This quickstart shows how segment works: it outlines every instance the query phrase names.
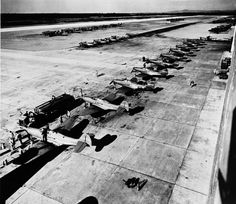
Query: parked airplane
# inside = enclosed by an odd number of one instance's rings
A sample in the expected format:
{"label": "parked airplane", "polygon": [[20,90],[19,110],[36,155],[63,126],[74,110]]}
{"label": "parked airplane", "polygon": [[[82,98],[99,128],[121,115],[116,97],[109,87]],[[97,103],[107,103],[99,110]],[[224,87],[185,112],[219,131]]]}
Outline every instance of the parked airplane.
{"label": "parked airplane", "polygon": [[143,56],[142,60],[147,63],[151,63],[155,64],[160,67],[163,68],[175,68],[175,69],[180,65],[177,63],[169,63],[161,61],[162,60],[157,58],[155,59],[151,59],[144,57]]}
{"label": "parked airplane", "polygon": [[76,138],[70,137],[66,135],[62,132],[61,134],[60,129],[54,130],[50,130],[50,129],[45,127],[40,129],[28,127],[20,127],[23,129],[29,134],[33,137],[37,138],[36,139],[51,143],[57,146],[67,145],[68,146],[74,146],[75,151],[77,152],[84,148],[84,147],[93,145],[92,144],[92,138],[90,138],[90,133],[83,133],[79,135],[78,134],[79,138]]}
{"label": "parked airplane", "polygon": [[98,98],[94,98],[83,96],[82,89],[80,98],[85,101],[85,108],[83,109],[78,109],[77,113],[79,116],[83,116],[90,115],[93,117],[96,117],[104,115],[109,112],[111,111],[115,111],[124,109],[124,110],[128,111],[130,110],[130,106],[127,101],[123,101],[124,98],[122,97],[110,97],[112,98],[111,100],[109,96],[102,99]]}
{"label": "parked airplane", "polygon": [[196,48],[201,47],[202,47],[204,46],[200,46],[196,44],[191,42],[183,41],[183,45],[184,44],[189,47],[194,48],[198,49]]}
{"label": "parked airplane", "polygon": [[94,40],[93,42],[99,45],[102,45],[107,44],[107,41],[103,39],[96,39],[98,40]]}
{"label": "parked airplane", "polygon": [[186,56],[184,55],[191,56],[195,56],[192,51],[187,52],[179,50],[179,49],[170,48],[170,50],[169,51],[176,54],[177,55],[181,57]]}
{"label": "parked airplane", "polygon": [[131,72],[131,73],[134,72],[140,72],[140,73],[150,77],[166,77],[168,75],[168,71],[167,69],[163,69],[158,71],[153,71],[151,70],[146,68],[134,67]]}
{"label": "parked airplane", "polygon": [[206,44],[205,40],[201,39],[186,39],[187,42],[193,43],[199,45],[206,45]]}
{"label": "parked airplane", "polygon": [[176,48],[186,52],[192,52],[193,54],[193,51],[197,51],[199,50],[195,50],[190,48],[185,45],[181,45],[183,44],[179,45],[176,45]]}
{"label": "parked airplane", "polygon": [[97,46],[97,43],[93,42],[89,42],[83,41],[85,42],[80,42],[79,45],[81,47],[88,48]]}
{"label": "parked airplane", "polygon": [[112,80],[110,84],[119,85],[123,87],[128,88],[134,90],[144,90],[156,92],[156,89],[155,84],[148,83],[145,81],[138,81],[136,77],[135,79],[137,80],[128,80],[127,78],[125,79],[116,79]]}

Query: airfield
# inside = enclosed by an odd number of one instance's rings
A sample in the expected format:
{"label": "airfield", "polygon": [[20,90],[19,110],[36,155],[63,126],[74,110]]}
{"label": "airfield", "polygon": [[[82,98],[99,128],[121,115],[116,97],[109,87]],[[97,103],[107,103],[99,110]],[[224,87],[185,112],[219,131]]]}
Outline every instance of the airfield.
{"label": "airfield", "polygon": [[[150,92],[142,92],[137,95],[126,96],[125,100],[129,102],[132,107],[139,107],[140,111],[131,115],[124,112],[119,112],[110,114],[98,123],[91,121],[83,131],[95,134],[95,138],[99,140],[107,134],[118,136],[114,141],[98,150],[96,146],[85,147],[79,153],[75,153],[71,147],[68,148],[46,164],[16,192],[8,198],[7,203],[65,203],[76,203],[89,196],[94,196],[101,203],[151,203],[206,203],[212,194],[211,181],[214,175],[214,165],[218,144],[218,138],[227,80],[222,80],[213,74],[213,70],[219,68],[223,52],[231,50],[231,44],[227,42],[209,42],[188,62],[180,62],[182,69],[169,69],[170,79],[161,78],[156,80],[156,86],[163,88],[156,93]],[[186,19],[185,22],[197,22],[199,23],[156,35],[142,36],[111,44],[89,49],[82,49],[77,47],[79,42],[114,35],[123,35],[127,33],[137,33],[173,25],[181,22],[167,22],[166,19],[125,23],[119,28],[113,28],[66,36],[47,37],[40,35],[46,28],[2,32],[1,69],[1,139],[5,140],[9,135],[4,129],[17,128],[17,121],[21,112],[32,109],[36,106],[50,99],[52,95],[67,93],[78,96],[81,87],[86,95],[100,98],[112,93],[122,94],[122,90],[115,90],[108,84],[114,79],[135,76],[131,71],[134,66],[142,66],[141,58],[144,56],[152,58],[170,50],[168,49],[182,43],[184,38],[196,38],[209,36],[208,29],[217,25],[208,22],[214,17],[199,16]],[[139,192],[136,188],[128,188],[123,181],[133,177],[149,180]],[[233,29],[226,34],[218,34],[217,38],[222,39],[233,36]],[[189,86],[191,81],[197,84],[193,87]]]}

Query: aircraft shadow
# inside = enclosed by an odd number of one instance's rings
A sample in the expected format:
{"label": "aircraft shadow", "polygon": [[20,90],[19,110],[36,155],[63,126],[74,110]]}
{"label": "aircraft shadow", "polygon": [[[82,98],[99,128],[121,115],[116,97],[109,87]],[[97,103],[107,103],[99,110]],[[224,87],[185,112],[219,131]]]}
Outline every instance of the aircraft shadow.
{"label": "aircraft shadow", "polygon": [[[0,187],[1,191],[0,198],[0,203],[3,203],[25,183],[37,172],[47,163],[52,160],[68,147],[64,146],[61,146],[59,147],[55,147],[50,150],[44,154],[34,159],[33,158],[37,155],[39,150],[34,148],[33,147],[31,151],[30,149],[26,154],[24,153],[21,158],[21,156],[13,161],[14,164],[22,164],[21,166],[4,176],[0,179]],[[25,162],[30,161],[27,163]]]}
{"label": "aircraft shadow", "polygon": [[81,201],[76,204],[99,204],[99,203],[96,197],[92,196],[89,196],[87,197]]}
{"label": "aircraft shadow", "polygon": [[132,116],[138,113],[139,113],[144,110],[145,107],[143,106],[136,106],[136,107],[129,110],[129,115]]}
{"label": "aircraft shadow", "polygon": [[92,142],[92,146],[96,146],[95,150],[96,152],[100,152],[105,146],[107,146],[116,140],[117,136],[118,135],[112,135],[108,134],[106,135],[100,139],[97,139],[93,136],[95,135],[90,136]]}
{"label": "aircraft shadow", "polygon": [[87,119],[83,119],[83,120],[79,122],[79,123],[69,130],[67,129],[63,129],[63,127],[59,128],[61,129],[56,130],[56,131],[61,133],[62,134],[67,136],[70,137],[77,139],[80,138],[80,137],[83,133],[83,131],[87,126],[89,124],[89,120]]}

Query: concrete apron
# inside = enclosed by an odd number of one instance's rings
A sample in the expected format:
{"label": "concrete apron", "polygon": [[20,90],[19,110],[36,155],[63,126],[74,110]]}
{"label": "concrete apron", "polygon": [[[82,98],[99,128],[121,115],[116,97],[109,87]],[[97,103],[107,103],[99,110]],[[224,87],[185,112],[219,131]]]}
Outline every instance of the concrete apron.
{"label": "concrete apron", "polygon": [[[95,132],[97,140],[108,134],[117,135],[117,139],[109,145],[103,147],[101,151],[96,151],[96,146],[86,148],[79,154],[69,150],[64,152],[46,165],[21,188],[8,199],[7,203],[55,203],[75,203],[88,196],[95,196],[100,203],[205,203],[209,193],[211,176],[225,93],[225,82],[221,81],[209,74],[209,67],[198,69],[205,60],[201,58],[185,65],[186,68],[170,80],[160,83],[165,91],[155,94],[149,93],[150,99],[142,112],[133,116],[125,115],[111,120],[101,127],[89,126],[85,132]],[[140,192],[135,188],[127,188],[122,180],[132,177],[138,177],[142,179],[148,179],[148,182]],[[198,85],[191,89],[186,82],[185,74],[191,76]],[[211,62],[215,65],[220,58],[220,52]],[[212,56],[211,52],[205,47],[203,55]],[[174,92],[171,87],[177,87]],[[187,96],[188,100],[184,100]]]}

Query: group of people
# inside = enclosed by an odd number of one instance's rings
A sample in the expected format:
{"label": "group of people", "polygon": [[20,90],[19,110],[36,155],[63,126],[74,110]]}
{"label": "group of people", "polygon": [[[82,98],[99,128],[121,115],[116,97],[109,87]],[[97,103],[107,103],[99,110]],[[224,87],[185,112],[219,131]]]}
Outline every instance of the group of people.
{"label": "group of people", "polygon": [[[18,132],[8,131],[10,132],[9,141],[8,141],[10,148],[11,151],[14,151],[15,149],[17,139],[20,142],[21,146],[23,145],[22,136],[21,132],[17,133]],[[27,127],[30,127],[31,124],[35,122],[35,117],[36,117],[34,112],[30,111],[31,112],[26,111],[23,115],[24,116],[24,120],[22,120],[22,123],[24,124],[19,124],[19,125]],[[46,124],[41,130],[42,136],[42,141],[48,142],[47,141],[48,131],[50,130],[49,125],[50,124]],[[68,119],[69,117],[70,119],[70,111],[67,111],[66,115]],[[30,143],[32,143],[32,139],[30,134],[28,134],[28,136]],[[62,124],[64,121],[62,116],[60,116],[60,123]],[[55,96],[52,96],[52,100],[55,100]]]}

